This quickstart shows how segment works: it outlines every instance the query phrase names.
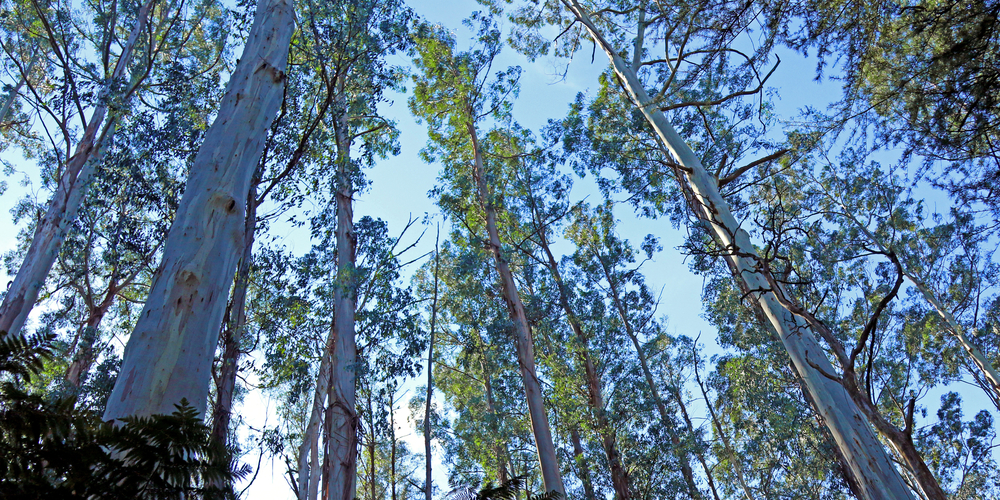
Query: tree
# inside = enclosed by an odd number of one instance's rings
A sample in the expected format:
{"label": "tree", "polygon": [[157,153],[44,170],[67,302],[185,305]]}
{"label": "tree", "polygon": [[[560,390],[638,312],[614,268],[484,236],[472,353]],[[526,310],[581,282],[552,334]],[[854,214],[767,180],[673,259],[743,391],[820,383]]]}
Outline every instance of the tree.
{"label": "tree", "polygon": [[[76,59],[81,56],[79,44],[75,40],[75,21],[69,12],[57,8],[51,15],[37,1],[18,5],[14,17],[28,40],[45,40],[46,67],[50,64],[60,69],[66,86],[61,99],[50,100],[45,82],[32,82],[29,68],[16,65],[30,92],[33,111],[44,124],[60,131],[60,142],[49,134],[52,149],[44,154],[57,184],[44,216],[37,224],[15,278],[0,305],[0,331],[12,335],[19,332],[33,307],[46,278],[74,221],[104,154],[113,141],[118,125],[129,108],[130,100],[138,93],[157,59],[173,52],[186,50],[185,44],[199,29],[211,6],[199,5],[191,22],[194,27],[184,31],[186,22],[171,5],[161,6],[154,0],[141,4],[134,14],[132,27],[117,56],[111,52],[115,22],[118,18],[117,3],[111,12],[97,12],[101,31],[94,38],[104,40],[97,49],[101,57],[99,73],[79,72]],[[83,135],[76,141],[71,121],[79,118],[84,127]],[[2,46],[9,55],[13,53],[14,37],[7,37]],[[99,90],[95,95],[87,91],[86,86],[95,83]],[[143,57],[135,64],[131,61],[137,52]],[[92,107],[89,118],[84,111]]]}
{"label": "tree", "polygon": [[161,414],[182,398],[188,399],[200,415],[205,413],[211,373],[211,363],[224,311],[228,289],[243,238],[244,206],[251,179],[259,161],[266,130],[280,106],[288,47],[292,35],[294,13],[290,1],[260,2],[242,58],[231,78],[217,116],[196,156],[176,215],[166,240],[160,267],[151,287],[149,296],[124,352],[121,372],[105,412],[106,419]]}
{"label": "tree", "polygon": [[[415,63],[424,73],[416,78],[415,98],[410,102],[413,111],[428,121],[433,147],[447,158],[446,163],[461,180],[456,179],[455,194],[447,197],[445,202],[465,202],[464,198],[473,197],[483,220],[475,220],[475,226],[483,227],[488,237],[487,244],[492,251],[496,269],[502,284],[503,296],[513,323],[518,360],[546,491],[564,492],[561,475],[535,366],[535,357],[531,330],[497,227],[497,201],[491,189],[487,170],[483,156],[494,153],[487,150],[490,145],[481,141],[478,122],[488,116],[502,122],[509,111],[508,95],[516,94],[517,69],[512,68],[493,77],[488,71],[497,53],[499,33],[484,21],[480,31],[480,43],[493,49],[454,54],[454,41],[443,33],[428,30],[418,42],[420,57]],[[488,135],[503,135],[502,129]],[[464,220],[462,212],[453,215]],[[471,171],[465,166],[471,161]]]}

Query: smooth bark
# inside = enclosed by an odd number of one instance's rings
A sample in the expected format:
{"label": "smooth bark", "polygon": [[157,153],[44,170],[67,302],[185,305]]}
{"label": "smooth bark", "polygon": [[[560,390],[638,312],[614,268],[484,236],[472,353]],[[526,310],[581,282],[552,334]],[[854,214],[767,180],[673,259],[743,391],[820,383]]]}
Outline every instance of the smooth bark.
{"label": "smooth bark", "polygon": [[[324,403],[330,391],[332,358],[336,341],[336,331],[335,324],[331,323],[330,331],[321,358],[309,421],[303,434],[303,441],[299,448],[297,488],[298,500],[305,500],[316,496],[309,497],[310,489],[315,489],[312,471],[315,467],[315,462],[310,466],[310,453],[312,449],[318,447],[319,433],[320,426],[324,415]],[[330,421],[328,414],[326,421]]]}
{"label": "smooth bark", "polygon": [[565,0],[567,6],[588,31],[595,42],[607,54],[618,77],[665,147],[684,172],[678,177],[693,197],[692,209],[702,220],[736,271],[734,278],[740,280],[774,327],[856,478],[866,500],[912,499],[912,494],[855,402],[839,382],[828,376],[835,370],[808,324],[779,302],[778,294],[783,294],[783,290],[773,287],[762,270],[762,262],[746,231],[741,228],[719,190],[717,180],[704,168],[700,160],[674,129],[656,104],[651,100],[632,67],[626,64],[593,24],[583,7],[574,0]]}
{"label": "smooth bark", "polygon": [[466,125],[474,150],[474,175],[479,193],[479,201],[485,212],[489,246],[493,254],[496,268],[501,279],[503,296],[513,323],[516,340],[516,350],[540,466],[546,492],[556,491],[560,494],[565,495],[558,461],[542,396],[541,385],[536,373],[536,366],[531,332],[512,272],[502,250],[496,219],[496,212],[490,198],[478,135],[474,125],[470,123]]}
{"label": "smooth bark", "polygon": [[246,301],[256,224],[256,188],[251,188],[248,194],[244,228],[244,246],[237,272],[232,294],[231,305],[222,335],[223,349],[221,364],[217,380],[216,403],[213,409],[212,426],[212,436],[218,443],[227,444],[232,412],[232,407],[241,352],[241,344],[246,322]]}
{"label": "smooth bark", "polygon": [[[338,173],[336,197],[337,211],[336,239],[338,262],[337,281],[334,292],[337,337],[333,356],[330,406],[332,406],[332,438],[327,452],[331,458],[331,470],[329,492],[331,500],[354,500],[356,492],[356,483],[358,436],[358,418],[356,408],[356,371],[358,364],[355,332],[356,274],[355,268],[357,240],[353,225],[353,188],[350,183],[351,163],[349,155],[350,142],[347,136],[347,117],[342,114],[337,117],[335,130],[338,154]],[[341,103],[336,108],[345,114],[343,78],[339,78],[338,94]]]}
{"label": "smooth bark", "polygon": [[[76,218],[96,169],[102,158],[107,145],[115,133],[119,112],[113,112],[106,122],[108,104],[112,97],[114,84],[123,78],[132,59],[139,36],[146,31],[152,8],[157,0],[148,0],[139,10],[135,25],[122,49],[122,53],[110,77],[100,90],[95,108],[74,153],[63,168],[55,191],[48,205],[45,216],[38,222],[29,247],[14,279],[8,288],[0,308],[0,336],[11,336],[19,334],[36,302],[42,286],[57,257],[72,224]],[[134,88],[137,82],[131,82],[128,88]]]}
{"label": "smooth bark", "polygon": [[438,305],[439,273],[439,245],[440,229],[438,225],[435,242],[433,289],[433,296],[431,310],[430,328],[427,365],[427,380],[425,402],[425,411],[423,427],[425,454],[425,500],[432,500],[432,492],[433,488],[432,477],[431,417],[431,405],[433,393],[433,372],[434,350]]}
{"label": "smooth bark", "polygon": [[104,419],[172,413],[176,404],[185,399],[204,416],[211,375],[211,368],[230,285],[244,241],[244,205],[253,175],[260,159],[268,128],[275,116],[282,100],[289,43],[294,30],[295,16],[292,0],[261,0],[243,54],[230,79],[216,119],[208,131],[191,168],[187,186],[165,243],[162,262],[154,278],[147,301],[125,349],[121,371],[106,408]]}

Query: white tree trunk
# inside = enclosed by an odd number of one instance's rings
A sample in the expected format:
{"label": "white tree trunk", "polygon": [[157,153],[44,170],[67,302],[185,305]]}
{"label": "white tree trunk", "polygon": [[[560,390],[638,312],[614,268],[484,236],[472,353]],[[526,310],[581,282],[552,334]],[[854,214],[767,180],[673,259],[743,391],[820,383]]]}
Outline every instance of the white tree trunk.
{"label": "white tree trunk", "polygon": [[299,449],[298,470],[298,500],[305,500],[309,498],[315,498],[315,495],[310,496],[309,491],[314,488],[313,484],[314,480],[311,469],[317,469],[315,461],[310,467],[310,452],[312,448],[318,448],[319,432],[326,396],[329,391],[330,373],[332,362],[333,348],[336,340],[335,329],[335,324],[332,324],[323,352],[317,377],[317,382],[309,421],[305,430],[302,444]]}
{"label": "white tree trunk", "polygon": [[109,79],[101,89],[97,99],[97,104],[73,155],[64,167],[55,192],[49,203],[45,216],[38,224],[27,252],[0,306],[0,336],[4,337],[18,334],[23,327],[72,224],[76,217],[95,170],[103,155],[106,145],[110,143],[115,133],[118,117],[116,112],[105,122],[113,85],[123,77],[131,61],[138,38],[146,30],[151,11],[156,0],[148,0],[139,10],[136,23],[123,47],[121,55]]}
{"label": "white tree trunk", "polygon": [[353,226],[353,189],[351,183],[350,142],[347,138],[346,108],[342,102],[344,94],[343,77],[338,82],[338,94],[342,104],[336,108],[342,113],[337,118],[338,124],[335,131],[338,151],[338,175],[336,191],[337,215],[336,241],[337,245],[338,271],[334,294],[337,338],[334,350],[330,399],[332,424],[330,445],[327,450],[330,461],[330,480],[328,489],[331,500],[353,500],[356,496],[356,484],[358,437],[358,419],[356,409],[356,371],[358,366],[355,332],[356,288],[356,236]]}
{"label": "white tree trunk", "polygon": [[288,50],[295,23],[293,0],[261,0],[243,54],[230,79],[216,119],[208,131],[191,168],[185,192],[166,240],[162,262],[154,278],[147,301],[125,349],[120,374],[108,402],[104,417],[108,420],[133,415],[170,414],[182,399],[186,399],[199,413],[204,414],[211,377],[211,367],[230,286],[244,238],[244,205],[254,172],[260,159],[267,131],[282,101]]}
{"label": "white tree trunk", "polygon": [[3,124],[20,90],[26,82],[29,74],[31,73],[37,61],[39,53],[39,49],[36,48],[33,52],[30,60],[16,86],[9,91],[2,106],[0,106],[0,124]]}
{"label": "white tree trunk", "polygon": [[759,258],[747,232],[741,228],[719,190],[717,180],[703,167],[700,160],[674,129],[656,104],[652,102],[632,67],[626,64],[599,32],[582,7],[574,0],[566,0],[568,6],[590,33],[596,44],[602,48],[610,58],[613,69],[670,154],[686,171],[687,186],[693,194],[696,205],[691,207],[704,220],[719,246],[726,251],[737,278],[741,280],[777,332],[837,444],[858,481],[863,497],[868,500],[888,500],[913,499],[912,494],[859,409],[842,385],[822,373],[831,374],[835,371],[814,333],[806,322],[781,305],[776,294],[783,291],[772,289],[760,268]]}
{"label": "white tree trunk", "polygon": [[489,243],[502,284],[503,294],[514,327],[516,339],[516,350],[540,466],[546,493],[553,491],[565,495],[560,469],[544,404],[540,381],[537,376],[531,329],[527,321],[526,314],[506,258],[503,254],[496,221],[496,213],[489,196],[478,135],[474,125],[469,122],[468,129],[474,150],[474,171],[481,203],[485,211]]}

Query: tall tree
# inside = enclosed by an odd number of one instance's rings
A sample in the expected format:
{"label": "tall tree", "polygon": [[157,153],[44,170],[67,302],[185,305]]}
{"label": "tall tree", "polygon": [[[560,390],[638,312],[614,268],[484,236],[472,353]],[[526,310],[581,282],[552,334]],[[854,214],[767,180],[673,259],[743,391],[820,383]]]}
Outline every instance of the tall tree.
{"label": "tall tree", "polygon": [[[63,95],[55,100],[47,94],[44,82],[29,82],[30,69],[19,65],[19,71],[29,90],[30,104],[41,121],[51,121],[62,137],[58,142],[51,134],[52,150],[48,155],[54,163],[56,185],[43,217],[35,226],[30,245],[0,306],[0,331],[12,335],[20,331],[36,301],[48,274],[77,215],[104,154],[112,142],[123,116],[130,108],[130,101],[140,90],[158,59],[168,54],[191,49],[184,46],[200,28],[200,24],[211,10],[211,5],[200,5],[193,11],[195,19],[183,19],[182,9],[150,0],[141,4],[136,12],[123,12],[120,16],[132,22],[128,37],[121,44],[118,55],[113,53],[114,32],[119,15],[117,2],[107,12],[99,8],[100,31],[93,35],[102,42],[95,48],[101,58],[99,74],[89,74],[77,65],[76,58],[81,57],[71,13],[60,8],[50,12],[37,2],[21,5],[13,13],[28,37],[45,41],[46,64],[59,69],[66,84]],[[76,140],[71,120],[80,120],[84,128],[83,135]],[[85,89],[89,80],[96,82],[100,91],[91,96]],[[11,54],[14,40],[7,36],[2,47]],[[138,61],[132,62],[138,52]]]}
{"label": "tall tree", "polygon": [[[835,371],[817,339],[813,327],[787,299],[786,291],[775,280],[751,242],[749,234],[740,225],[720,191],[720,179],[706,169],[698,156],[677,132],[664,114],[664,110],[675,109],[665,102],[679,74],[680,63],[668,68],[666,80],[658,85],[662,89],[652,98],[638,74],[646,55],[641,35],[655,24],[646,21],[646,7],[624,10],[618,18],[638,27],[631,63],[626,62],[616,46],[605,35],[605,31],[590,17],[591,8],[573,0],[550,4],[554,19],[561,19],[562,13],[569,13],[571,24],[578,23],[586,36],[609,57],[613,71],[636,109],[640,111],[662,147],[672,160],[665,162],[679,182],[689,208],[718,246],[735,279],[774,329],[783,343],[810,396],[834,437],[861,491],[855,492],[866,498],[912,498],[912,494],[869,425],[865,414],[842,384],[829,376]],[[711,23],[703,23],[713,17],[737,25],[741,6],[721,4],[708,11],[706,6],[689,10],[683,7],[678,14],[660,9],[651,16],[668,27],[673,26],[683,37],[702,42],[702,46],[691,50],[684,44],[674,45],[679,53],[676,60],[684,62],[688,51],[695,50],[708,59],[725,52],[730,35],[728,30],[715,31]],[[754,93],[754,88],[744,83],[728,96],[706,101],[677,103],[676,107],[709,106]],[[697,69],[688,74],[696,83],[701,77],[702,65],[692,65]],[[745,66],[754,67],[754,60],[748,57]],[[672,65],[669,55],[663,65]]]}
{"label": "tall tree", "polygon": [[[497,175],[487,171],[485,156],[491,153],[479,129],[481,120],[491,117],[503,123],[509,111],[508,95],[516,94],[518,70],[513,68],[495,75],[490,75],[490,68],[499,51],[499,33],[483,18],[479,42],[488,49],[454,54],[455,41],[442,32],[427,31],[418,42],[419,59],[415,63],[424,74],[416,77],[415,97],[410,101],[413,111],[428,121],[433,148],[446,158],[446,168],[450,168],[455,176],[454,208],[463,211],[475,206],[481,214],[474,223],[486,233],[485,243],[491,250],[514,332],[518,360],[545,489],[564,494],[561,474],[535,363],[535,355],[531,329],[498,229],[498,196],[490,185],[490,178]],[[463,213],[457,213],[456,217],[468,219]],[[487,135],[504,134],[501,130]]]}
{"label": "tall tree", "polygon": [[183,197],[165,244],[163,258],[141,315],[125,349],[121,372],[105,412],[106,419],[167,413],[173,405],[186,398],[200,414],[204,414],[211,375],[211,364],[221,325],[229,288],[243,241],[246,197],[263,148],[265,133],[280,106],[285,78],[284,70],[294,25],[294,11],[291,1],[261,1],[242,58],[232,74],[218,114],[195,158]]}

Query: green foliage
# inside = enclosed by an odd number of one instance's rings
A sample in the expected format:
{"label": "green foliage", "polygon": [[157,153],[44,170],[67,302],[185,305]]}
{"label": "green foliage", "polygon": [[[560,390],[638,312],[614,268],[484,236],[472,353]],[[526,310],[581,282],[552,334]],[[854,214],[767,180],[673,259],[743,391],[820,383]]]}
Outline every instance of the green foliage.
{"label": "green foliage", "polygon": [[192,494],[204,498],[233,498],[232,481],[246,476],[251,471],[245,466],[237,470],[229,452],[209,438],[209,431],[193,408],[182,400],[174,414],[127,418],[118,423],[103,422],[97,412],[76,408],[75,398],[49,399],[20,390],[18,381],[25,381],[37,373],[46,357],[51,355],[52,337],[16,337],[0,340],[0,430],[0,497],[14,499],[54,498],[153,499],[189,498]]}
{"label": "green foliage", "polygon": [[481,489],[477,491],[467,488],[454,490],[450,493],[448,498],[452,500],[518,500],[523,492],[525,500],[560,500],[564,498],[559,492],[553,491],[546,493],[533,493],[529,491],[525,492],[525,488],[527,476],[523,475],[519,475],[512,478],[495,486],[491,483],[486,485]]}

